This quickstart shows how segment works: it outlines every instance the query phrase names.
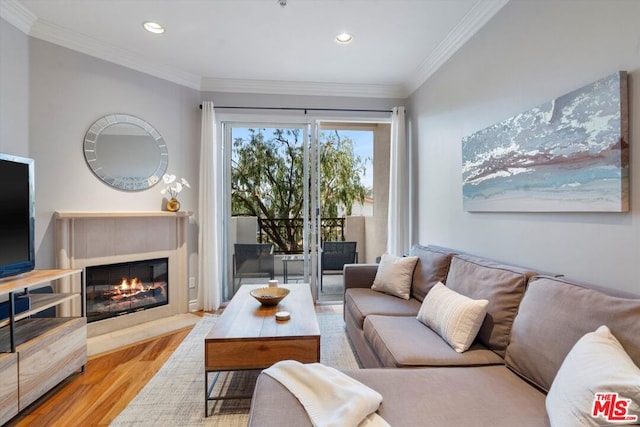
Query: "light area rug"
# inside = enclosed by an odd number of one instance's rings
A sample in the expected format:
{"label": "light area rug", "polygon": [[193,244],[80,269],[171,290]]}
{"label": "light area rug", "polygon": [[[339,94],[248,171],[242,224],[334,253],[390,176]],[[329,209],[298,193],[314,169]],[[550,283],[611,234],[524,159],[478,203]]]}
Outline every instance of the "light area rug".
{"label": "light area rug", "polygon": [[[204,382],[204,339],[218,317],[205,315],[198,323],[159,371],[117,418],[110,424],[115,427],[134,426],[205,426],[244,427],[248,424],[250,400],[227,400],[209,403],[209,417],[205,417]],[[321,363],[340,369],[357,369],[358,365],[345,331],[345,326],[341,313],[317,313],[318,321],[321,333]],[[226,374],[222,372],[215,386],[214,393],[242,394],[252,391],[258,371],[249,371]]]}

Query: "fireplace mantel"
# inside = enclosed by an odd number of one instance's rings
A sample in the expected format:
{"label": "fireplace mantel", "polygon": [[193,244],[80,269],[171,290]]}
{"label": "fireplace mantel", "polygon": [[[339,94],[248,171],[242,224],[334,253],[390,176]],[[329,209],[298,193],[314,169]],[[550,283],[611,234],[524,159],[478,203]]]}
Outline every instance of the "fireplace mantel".
{"label": "fireplace mantel", "polygon": [[144,212],[146,211],[106,211],[102,212],[98,211],[55,211],[55,219],[102,218],[117,218],[156,217],[188,217],[192,215],[192,213],[187,211],[187,212],[180,211],[176,212],[154,211]]}
{"label": "fireplace mantel", "polygon": [[178,314],[188,313],[187,224],[192,212],[173,212],[155,211],[150,212],[130,211],[57,211],[54,216],[56,225],[56,255],[58,268],[83,268],[91,266],[165,257],[169,258],[169,276],[170,288],[168,305],[91,323],[87,332],[89,337],[112,332],[134,324],[155,320]]}

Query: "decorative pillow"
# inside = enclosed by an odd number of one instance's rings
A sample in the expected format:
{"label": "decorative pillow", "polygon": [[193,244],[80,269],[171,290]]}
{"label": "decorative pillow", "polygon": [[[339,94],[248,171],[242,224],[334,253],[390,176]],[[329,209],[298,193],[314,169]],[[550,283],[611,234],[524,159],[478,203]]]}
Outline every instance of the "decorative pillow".
{"label": "decorative pillow", "polygon": [[418,256],[398,257],[388,253],[384,253],[381,258],[371,289],[399,297],[408,300],[410,297],[410,293],[414,269],[418,260]]}
{"label": "decorative pillow", "polygon": [[546,398],[546,408],[552,427],[575,425],[587,426],[622,425],[640,422],[640,371],[607,326],[601,326],[594,332],[588,333],[578,340],[564,360],[553,381]]}
{"label": "decorative pillow", "polygon": [[459,353],[466,351],[471,345],[476,337],[485,317],[489,300],[475,300],[449,289],[439,281],[429,292],[426,296],[417,315],[417,319],[435,331]]}

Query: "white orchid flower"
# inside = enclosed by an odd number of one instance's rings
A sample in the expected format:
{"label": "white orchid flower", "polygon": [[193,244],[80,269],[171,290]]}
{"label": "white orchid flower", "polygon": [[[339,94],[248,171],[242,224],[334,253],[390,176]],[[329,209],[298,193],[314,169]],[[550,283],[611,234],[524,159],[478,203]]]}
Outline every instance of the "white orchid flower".
{"label": "white orchid flower", "polygon": [[168,174],[164,174],[163,176],[163,180],[165,184],[169,184],[173,183],[176,179],[176,176],[174,175]]}
{"label": "white orchid flower", "polygon": [[172,186],[172,190],[176,193],[180,193],[182,191],[183,187],[181,183],[176,183]]}
{"label": "white orchid flower", "polygon": [[180,192],[185,188],[191,188],[187,180],[183,178],[180,179],[180,183],[176,181],[176,176],[171,174],[164,174],[162,178],[163,181],[167,186],[159,191],[163,195],[168,194],[170,198],[175,199]]}

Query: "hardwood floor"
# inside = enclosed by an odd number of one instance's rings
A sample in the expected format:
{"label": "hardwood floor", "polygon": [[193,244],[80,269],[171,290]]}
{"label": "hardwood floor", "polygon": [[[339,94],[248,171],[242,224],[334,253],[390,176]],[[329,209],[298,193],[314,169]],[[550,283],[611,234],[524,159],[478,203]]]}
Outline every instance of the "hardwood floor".
{"label": "hardwood floor", "polygon": [[90,358],[83,373],[78,373],[71,377],[48,393],[12,420],[7,426],[30,427],[108,426],[155,374],[188,334],[191,328],[186,328],[178,331]]}
{"label": "hardwood floor", "polygon": [[[89,358],[84,373],[77,373],[53,389],[8,423],[6,427],[71,427],[108,426],[157,372],[193,328],[189,327],[174,332]],[[316,313],[342,313],[342,304],[317,304]],[[222,308],[214,314],[222,314]],[[193,313],[202,316],[203,311]]]}

